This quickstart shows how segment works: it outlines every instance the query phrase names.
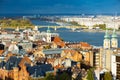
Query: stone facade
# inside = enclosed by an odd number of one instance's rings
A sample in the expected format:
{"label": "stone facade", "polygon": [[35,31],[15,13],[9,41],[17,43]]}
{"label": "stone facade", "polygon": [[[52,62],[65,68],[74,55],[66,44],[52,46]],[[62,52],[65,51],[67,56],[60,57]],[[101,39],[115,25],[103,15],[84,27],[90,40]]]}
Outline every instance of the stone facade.
{"label": "stone facade", "polygon": [[74,50],[73,50],[65,49],[67,50],[63,50],[61,54],[61,58],[62,57],[68,58],[74,61],[81,61],[82,59],[82,54]]}

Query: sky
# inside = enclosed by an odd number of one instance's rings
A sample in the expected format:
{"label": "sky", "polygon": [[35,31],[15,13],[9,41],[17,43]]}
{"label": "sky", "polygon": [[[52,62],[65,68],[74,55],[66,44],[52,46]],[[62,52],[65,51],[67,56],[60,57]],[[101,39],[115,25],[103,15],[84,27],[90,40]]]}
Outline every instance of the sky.
{"label": "sky", "polygon": [[116,13],[120,13],[120,0],[0,0],[0,14],[68,14],[66,13],[71,14],[99,14],[108,13],[112,14]]}

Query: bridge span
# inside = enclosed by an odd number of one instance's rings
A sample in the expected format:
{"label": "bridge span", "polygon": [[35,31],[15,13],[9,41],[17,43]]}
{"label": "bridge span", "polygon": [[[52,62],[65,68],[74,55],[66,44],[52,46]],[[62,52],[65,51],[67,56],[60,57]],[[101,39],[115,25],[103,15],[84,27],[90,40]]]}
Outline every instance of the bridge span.
{"label": "bridge span", "polygon": [[[65,28],[73,30],[73,31],[80,28],[84,28],[86,27],[76,26],[49,26],[50,27],[48,28],[53,28],[55,31],[59,28]],[[37,27],[40,28],[49,27],[47,26],[39,26]]]}

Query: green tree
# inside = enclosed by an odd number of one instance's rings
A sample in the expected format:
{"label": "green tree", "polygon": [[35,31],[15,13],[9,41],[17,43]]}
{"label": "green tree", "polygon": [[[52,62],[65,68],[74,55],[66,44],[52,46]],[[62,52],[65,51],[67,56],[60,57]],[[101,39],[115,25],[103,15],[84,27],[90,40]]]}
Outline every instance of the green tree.
{"label": "green tree", "polygon": [[112,80],[112,76],[110,72],[105,72],[104,79],[105,80]]}
{"label": "green tree", "polygon": [[29,20],[17,19],[1,19],[0,22],[0,24],[2,28],[15,28],[19,26],[20,28],[24,28],[25,26],[33,28],[32,27],[33,25],[32,24]]}
{"label": "green tree", "polygon": [[79,22],[73,21],[69,22],[69,23],[76,26],[81,26],[77,23]]}
{"label": "green tree", "polygon": [[57,80],[71,80],[71,77],[68,73],[64,72],[61,74],[57,75]]}
{"label": "green tree", "polygon": [[35,78],[29,77],[28,80],[44,80],[44,78]]}
{"label": "green tree", "polygon": [[94,76],[93,72],[94,74],[94,69],[89,69],[87,73],[87,79],[90,80],[94,80]]}
{"label": "green tree", "polygon": [[99,28],[105,30],[106,28],[106,24],[96,24],[92,26],[95,27],[96,28],[97,27],[101,27]]}
{"label": "green tree", "polygon": [[55,76],[53,74],[49,73],[48,73],[44,79],[45,80],[55,80]]}

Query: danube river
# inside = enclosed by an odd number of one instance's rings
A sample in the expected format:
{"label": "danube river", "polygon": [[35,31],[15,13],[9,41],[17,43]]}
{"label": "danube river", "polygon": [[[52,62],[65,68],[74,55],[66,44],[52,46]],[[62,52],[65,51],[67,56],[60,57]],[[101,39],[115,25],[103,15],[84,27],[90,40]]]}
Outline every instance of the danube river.
{"label": "danube river", "polygon": [[[100,32],[82,32],[84,31],[78,32],[72,32],[71,30],[64,28],[59,28],[61,29],[57,29],[57,31],[55,31],[52,29],[51,28],[51,32],[55,32],[59,33],[61,38],[66,41],[73,42],[77,42],[82,41],[87,42],[92,45],[97,46],[102,46],[103,45],[104,33]],[[38,30],[42,31],[46,31],[48,29],[46,28],[41,28]],[[118,35],[118,38],[120,42],[120,35]],[[119,41],[119,45],[120,47],[120,43]]]}
{"label": "danube river", "polygon": [[[50,29],[52,33],[53,32],[59,33],[60,37],[65,41],[73,42],[77,42],[82,41],[87,42],[92,45],[97,46],[102,46],[103,44],[104,34],[106,33],[102,32],[86,32],[82,31],[78,32],[74,31],[74,32],[69,29],[64,28],[60,28],[56,30],[58,31],[54,31],[51,27]],[[36,25],[45,26],[54,25],[55,27],[56,23],[51,23],[43,21],[42,22],[40,21],[34,21],[33,23]],[[39,28],[40,32],[46,31],[48,29],[46,28]],[[118,41],[120,41],[120,34],[118,36]],[[120,46],[120,42],[119,43],[119,48]]]}

